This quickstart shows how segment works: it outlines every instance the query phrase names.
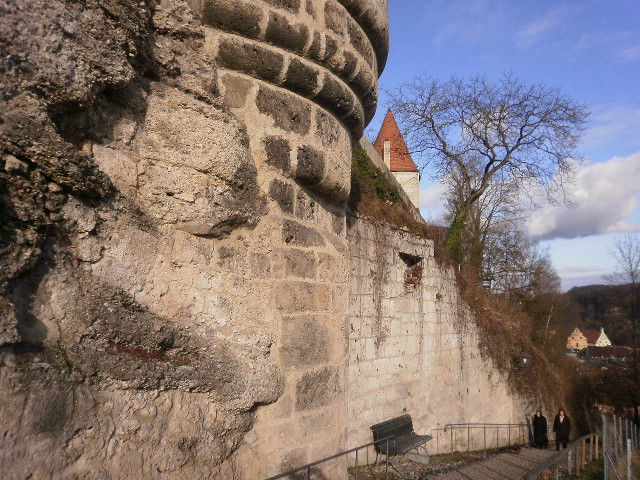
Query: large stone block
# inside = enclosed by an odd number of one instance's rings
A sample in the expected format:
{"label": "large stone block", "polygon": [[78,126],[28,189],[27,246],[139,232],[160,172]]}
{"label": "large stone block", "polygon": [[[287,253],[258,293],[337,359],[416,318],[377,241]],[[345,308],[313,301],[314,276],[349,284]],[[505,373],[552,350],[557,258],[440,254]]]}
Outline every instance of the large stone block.
{"label": "large stone block", "polygon": [[225,37],[220,40],[219,53],[217,58],[221,65],[227,68],[245,73],[268,81],[275,82],[283,69],[284,61],[282,54],[269,48],[256,44],[248,43],[233,37]]}
{"label": "large stone block", "polygon": [[315,252],[299,249],[295,249],[283,249],[278,252],[276,257],[278,261],[284,263],[284,273],[286,276],[307,279],[315,279],[317,274],[316,257]]}
{"label": "large stone block", "polygon": [[304,24],[293,21],[290,21],[288,17],[272,12],[270,15],[265,35],[265,40],[275,45],[300,54],[304,51],[309,35],[309,28]]}
{"label": "large stone block", "polygon": [[303,146],[298,148],[297,157],[296,180],[302,185],[312,187],[318,185],[323,179],[325,172],[325,163],[324,154],[309,146]]}
{"label": "large stone block", "polygon": [[320,70],[308,63],[302,61],[296,58],[290,60],[285,79],[282,86],[292,91],[304,96],[309,96],[317,90],[319,83]]}
{"label": "large stone block", "polygon": [[264,146],[266,153],[266,160],[268,164],[283,172],[289,172],[290,168],[290,164],[291,148],[288,141],[284,138],[279,136],[268,136],[264,141]]}
{"label": "large stone block", "polygon": [[284,365],[290,368],[300,368],[327,363],[331,356],[331,348],[332,338],[329,329],[325,325],[327,317],[312,315],[286,316],[282,323],[282,332],[283,337],[280,355]]}
{"label": "large stone block", "polygon": [[275,288],[275,299],[277,310],[283,313],[310,312],[327,312],[331,307],[331,288],[327,285],[309,282],[285,281],[281,281]]}
{"label": "large stone block", "polygon": [[269,192],[269,196],[276,201],[284,213],[293,214],[294,210],[294,190],[293,186],[275,178],[270,185]]}
{"label": "large stone block", "polygon": [[340,392],[340,380],[337,368],[328,366],[305,374],[301,377],[296,386],[296,411],[308,410],[328,405],[337,397]]}
{"label": "large stone block", "polygon": [[293,132],[301,135],[305,135],[309,132],[311,121],[311,107],[299,97],[283,91],[279,91],[263,86],[258,90],[257,102],[258,110],[272,118],[276,126],[286,132]]}
{"label": "large stone block", "polygon": [[229,0],[202,0],[202,6],[201,17],[204,23],[210,26],[237,33],[248,38],[258,38],[261,33],[261,23],[263,14],[263,10],[257,5]]}
{"label": "large stone block", "polygon": [[286,244],[293,246],[308,247],[320,247],[326,245],[322,235],[315,229],[303,225],[295,221],[287,220],[283,222],[282,238]]}

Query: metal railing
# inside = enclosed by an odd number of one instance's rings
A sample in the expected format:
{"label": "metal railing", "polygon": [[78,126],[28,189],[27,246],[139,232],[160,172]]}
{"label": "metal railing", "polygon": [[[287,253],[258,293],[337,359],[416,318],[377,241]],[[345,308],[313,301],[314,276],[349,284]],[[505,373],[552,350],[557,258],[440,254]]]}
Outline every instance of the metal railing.
{"label": "metal railing", "polygon": [[[285,478],[292,475],[299,474],[294,478],[299,479],[305,478],[307,480],[311,480],[313,475],[323,479],[325,478],[322,473],[313,469],[313,467],[355,452],[355,479],[359,480],[359,451],[366,448],[365,465],[369,465],[369,447],[381,444],[385,445],[385,449],[381,449],[385,454],[388,460],[389,444],[389,440],[394,437],[387,437],[382,439],[359,446],[351,449],[319,460],[302,466],[292,470],[268,478],[265,480],[275,480]],[[385,460],[385,480],[389,479],[389,462]]]}
{"label": "metal railing", "polygon": [[528,443],[528,424],[524,423],[461,423],[459,424],[447,424],[442,428],[432,429],[431,434],[435,441],[435,454],[460,452],[464,451],[469,452],[482,450],[485,457],[488,449],[507,447],[518,443],[523,444]]}
{"label": "metal railing", "polygon": [[602,415],[603,433],[604,473],[604,480],[610,480],[615,475],[616,480],[632,480],[637,478],[632,471],[632,455],[640,446],[640,429],[632,421],[613,415],[610,422],[605,414]]}
{"label": "metal railing", "polygon": [[579,438],[570,444],[563,450],[551,457],[534,469],[530,471],[524,476],[524,480],[535,480],[539,478],[547,480],[551,477],[555,480],[567,476],[577,475],[586,468],[587,463],[599,458],[600,454],[599,443],[599,434],[589,434]]}

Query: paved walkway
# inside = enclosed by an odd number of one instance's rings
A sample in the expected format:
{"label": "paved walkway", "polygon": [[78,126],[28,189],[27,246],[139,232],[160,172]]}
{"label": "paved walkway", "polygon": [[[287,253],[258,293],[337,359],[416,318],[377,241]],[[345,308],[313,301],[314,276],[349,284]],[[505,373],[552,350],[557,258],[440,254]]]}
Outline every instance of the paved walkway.
{"label": "paved walkway", "polygon": [[521,450],[520,453],[502,453],[492,457],[472,463],[433,478],[439,480],[521,480],[527,472],[543,462],[556,453],[553,449],[543,450],[527,448]]}

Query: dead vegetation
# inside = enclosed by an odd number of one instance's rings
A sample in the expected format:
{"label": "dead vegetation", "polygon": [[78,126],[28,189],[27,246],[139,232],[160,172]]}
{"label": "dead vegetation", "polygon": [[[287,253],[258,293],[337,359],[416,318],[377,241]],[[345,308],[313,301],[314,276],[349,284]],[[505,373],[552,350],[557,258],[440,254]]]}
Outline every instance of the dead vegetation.
{"label": "dead vegetation", "polygon": [[[460,295],[472,313],[478,331],[481,354],[492,361],[498,370],[506,375],[513,390],[523,397],[537,402],[530,407],[535,408],[543,405],[553,410],[565,405],[566,396],[560,376],[556,369],[548,359],[534,344],[531,339],[531,319],[524,312],[501,295],[493,294],[480,285],[477,273],[468,269],[463,269],[457,276]],[[532,356],[528,367],[520,368],[515,360],[524,353]]]}

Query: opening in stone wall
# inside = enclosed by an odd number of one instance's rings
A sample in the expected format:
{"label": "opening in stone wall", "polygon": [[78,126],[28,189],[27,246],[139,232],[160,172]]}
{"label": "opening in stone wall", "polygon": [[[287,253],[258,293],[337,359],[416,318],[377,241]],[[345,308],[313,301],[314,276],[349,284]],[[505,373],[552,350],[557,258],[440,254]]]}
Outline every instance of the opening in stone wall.
{"label": "opening in stone wall", "polygon": [[402,252],[399,252],[399,256],[406,266],[405,272],[404,283],[405,293],[408,293],[412,291],[421,283],[423,271],[422,261],[422,257]]}

